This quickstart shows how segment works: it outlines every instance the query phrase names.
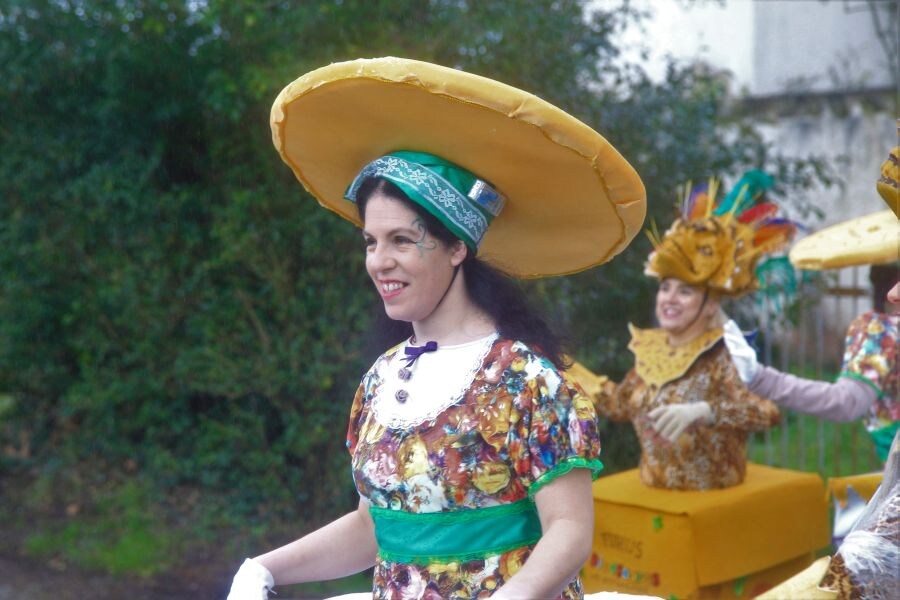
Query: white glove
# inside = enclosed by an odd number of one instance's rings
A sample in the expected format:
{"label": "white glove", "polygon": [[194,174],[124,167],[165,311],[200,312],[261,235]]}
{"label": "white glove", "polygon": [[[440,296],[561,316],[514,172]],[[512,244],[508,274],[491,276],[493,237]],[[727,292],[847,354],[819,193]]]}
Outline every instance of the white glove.
{"label": "white glove", "polygon": [[742,382],[746,384],[750,383],[756,375],[759,369],[759,364],[757,360],[756,353],[746,340],[734,320],[729,319],[724,326],[724,338],[725,344],[732,358],[732,361],[737,371]]}
{"label": "white glove", "polygon": [[674,443],[689,426],[696,421],[702,419],[706,424],[711,424],[713,415],[709,403],[702,401],[683,404],[670,404],[658,407],[649,412],[648,416],[653,422],[653,426],[661,436]]}
{"label": "white glove", "polygon": [[268,592],[274,588],[274,578],[266,567],[251,558],[246,558],[234,577],[231,588],[226,600],[268,600]]}

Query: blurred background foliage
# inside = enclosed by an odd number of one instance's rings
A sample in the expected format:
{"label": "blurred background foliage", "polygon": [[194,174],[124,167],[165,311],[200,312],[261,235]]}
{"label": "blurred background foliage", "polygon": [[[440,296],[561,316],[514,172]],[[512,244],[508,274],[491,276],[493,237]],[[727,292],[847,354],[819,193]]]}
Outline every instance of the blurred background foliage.
{"label": "blurred background foliage", "polygon": [[[777,176],[779,197],[802,214],[811,214],[810,192],[834,179],[822,159],[786,160],[764,143],[751,118],[732,109],[728,75],[700,64],[671,64],[661,83],[624,59],[616,35],[643,16],[626,2],[597,4],[568,0],[362,0],[274,1],[1,0],[0,5],[0,376],[0,482],[20,494],[15,516],[33,523],[64,519],[61,536],[30,533],[26,546],[36,553],[68,552],[88,566],[150,574],[173,568],[178,556],[203,556],[225,573],[244,555],[286,540],[353,507],[356,499],[342,442],[348,407],[360,376],[382,348],[365,334],[379,305],[365,276],[358,232],[312,202],[272,149],[268,124],[269,106],[281,87],[308,70],[334,61],[388,55],[428,60],[502,80],[554,102],[602,132],[637,169],[647,187],[650,218],[664,227],[672,220],[676,184],[717,174],[732,183],[744,168],[763,168]],[[650,324],[652,284],[641,272],[650,243],[641,236],[614,262],[581,274],[523,284],[571,340],[572,354],[593,369],[620,378],[630,364],[625,323]],[[628,427],[605,424],[604,461],[611,473],[636,464],[637,449]],[[136,555],[171,557],[129,568],[127,547],[111,562],[91,550],[97,539],[123,539],[124,529],[137,539]]]}

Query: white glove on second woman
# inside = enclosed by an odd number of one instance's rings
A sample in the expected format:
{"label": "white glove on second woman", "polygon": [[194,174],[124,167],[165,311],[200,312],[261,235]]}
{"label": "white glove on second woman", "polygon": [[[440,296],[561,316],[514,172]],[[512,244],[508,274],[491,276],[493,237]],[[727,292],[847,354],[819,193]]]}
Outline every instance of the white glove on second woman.
{"label": "white glove on second woman", "polygon": [[742,382],[746,384],[750,383],[756,375],[759,369],[759,364],[757,360],[756,352],[749,344],[734,320],[729,319],[724,326],[724,339],[726,347],[732,357],[732,361],[737,371]]}
{"label": "white glove on second woman", "polygon": [[268,592],[274,588],[274,579],[267,567],[248,557],[243,563],[234,577],[231,588],[226,600],[268,600]]}
{"label": "white glove on second woman", "polygon": [[648,417],[654,422],[653,427],[665,438],[674,443],[689,426],[696,421],[701,419],[707,424],[711,424],[713,415],[710,405],[704,401],[683,404],[670,404],[658,407],[648,413]]}

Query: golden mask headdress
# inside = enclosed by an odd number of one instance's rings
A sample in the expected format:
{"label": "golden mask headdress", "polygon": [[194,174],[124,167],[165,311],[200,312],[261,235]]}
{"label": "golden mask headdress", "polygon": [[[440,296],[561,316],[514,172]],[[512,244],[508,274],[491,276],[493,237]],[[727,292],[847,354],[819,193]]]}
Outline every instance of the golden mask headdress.
{"label": "golden mask headdress", "polygon": [[772,178],[760,170],[748,171],[721,201],[717,203],[718,182],[712,178],[708,184],[692,188],[689,182],[683,187],[679,216],[662,237],[655,229],[647,233],[654,247],[645,268],[645,274],[661,279],[673,277],[693,285],[702,286],[720,295],[736,297],[753,290],[756,284],[755,267],[760,258],[785,246],[796,230],[796,223],[776,216],[779,207],[764,199],[764,192],[774,184]]}

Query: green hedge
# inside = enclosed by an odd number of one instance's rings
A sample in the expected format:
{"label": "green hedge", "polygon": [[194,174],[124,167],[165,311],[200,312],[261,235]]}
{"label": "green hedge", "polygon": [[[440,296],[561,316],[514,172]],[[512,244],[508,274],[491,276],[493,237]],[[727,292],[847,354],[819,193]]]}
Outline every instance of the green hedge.
{"label": "green hedge", "polygon": [[[365,338],[377,303],[363,270],[361,241],[352,227],[320,208],[303,192],[271,147],[267,114],[280,87],[307,70],[334,60],[394,54],[434,61],[502,79],[554,101],[603,132],[641,172],[650,197],[650,217],[668,224],[677,183],[756,165],[777,171],[784,192],[829,179],[821,160],[785,162],[768,149],[750,123],[727,116],[728,76],[699,65],[671,65],[666,81],[655,83],[619,57],[616,34],[641,16],[627,6],[588,13],[584,2],[325,1],[296,3],[123,1],[11,2],[0,13],[0,102],[4,112],[0,143],[0,390],[8,394],[0,408],[0,478],[26,473],[49,477],[77,466],[103,469],[126,480],[134,468],[153,490],[200,488],[224,519],[262,523],[278,518],[318,522],[354,505],[343,439],[349,400],[379,344]],[[628,366],[625,321],[649,323],[651,287],[640,271],[649,245],[641,238],[611,265],[572,277],[523,284],[557,324],[572,332],[574,354],[590,366],[619,378]],[[613,471],[634,462],[636,447],[623,429],[606,425],[606,461]]]}

